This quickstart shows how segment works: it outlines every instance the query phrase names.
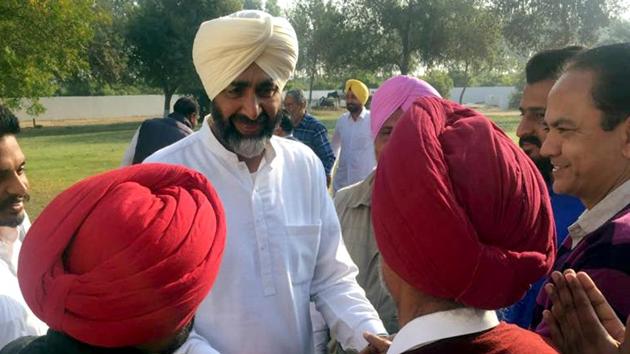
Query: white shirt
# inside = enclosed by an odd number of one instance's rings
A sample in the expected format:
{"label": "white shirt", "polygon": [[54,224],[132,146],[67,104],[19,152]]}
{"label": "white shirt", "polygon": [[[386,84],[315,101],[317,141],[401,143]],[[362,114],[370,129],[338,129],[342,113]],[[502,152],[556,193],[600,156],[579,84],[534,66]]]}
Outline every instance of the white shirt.
{"label": "white shirt", "polygon": [[22,336],[37,335],[42,335],[46,333],[47,326],[42,322],[31,312],[23,298],[19,285],[17,277],[17,260],[23,238],[30,226],[30,221],[27,215],[21,225],[16,228],[16,237],[9,247],[9,243],[0,242],[0,349],[10,342]]}
{"label": "white shirt", "polygon": [[500,325],[495,311],[483,310],[471,308],[459,308],[451,310],[438,312],[419,317],[407,323],[395,336],[386,354],[398,354],[413,350],[436,341],[449,338],[485,331]]}
{"label": "white shirt", "polygon": [[593,232],[609,220],[627,206],[630,199],[630,179],[611,192],[591,209],[585,210],[580,216],[575,223],[569,226],[569,234],[572,239],[572,249],[574,249],[585,236]]}
{"label": "white shirt", "polygon": [[370,128],[370,111],[364,108],[356,121],[353,120],[349,111],[342,115],[337,121],[334,134],[332,141],[332,147],[337,159],[337,167],[333,181],[333,190],[336,191],[342,188],[356,183],[366,178],[371,172],[376,165],[373,141]]}
{"label": "white shirt", "polygon": [[196,333],[177,353],[214,353],[209,349],[203,349],[199,342],[204,339],[219,353],[313,353],[313,342],[308,303],[312,300],[341,344],[347,348],[362,349],[367,343],[362,337],[363,332],[381,333],[385,330],[376,312],[355,280],[358,271],[341,240],[340,227],[332,201],[326,190],[323,167],[317,156],[306,146],[300,142],[274,137],[266,149],[264,161],[253,180],[244,162],[239,162],[237,156],[223,147],[211,131],[206,120],[200,130],[178,142],[151,155],[145,162],[164,162],[188,166],[201,172],[213,183],[224,205],[227,219],[227,240],[220,271],[214,286],[197,311],[194,328]]}

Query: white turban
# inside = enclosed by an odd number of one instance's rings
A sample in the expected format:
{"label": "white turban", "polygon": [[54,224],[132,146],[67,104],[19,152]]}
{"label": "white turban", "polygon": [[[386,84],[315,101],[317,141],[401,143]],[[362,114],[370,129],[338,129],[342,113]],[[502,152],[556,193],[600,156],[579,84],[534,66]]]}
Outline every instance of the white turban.
{"label": "white turban", "polygon": [[294,29],[286,19],[272,16],[262,11],[250,10],[245,10],[202,23],[196,35],[193,45],[193,61],[198,74],[211,101],[235,79],[254,62],[274,80],[281,90],[295,69],[298,56],[298,43]]}

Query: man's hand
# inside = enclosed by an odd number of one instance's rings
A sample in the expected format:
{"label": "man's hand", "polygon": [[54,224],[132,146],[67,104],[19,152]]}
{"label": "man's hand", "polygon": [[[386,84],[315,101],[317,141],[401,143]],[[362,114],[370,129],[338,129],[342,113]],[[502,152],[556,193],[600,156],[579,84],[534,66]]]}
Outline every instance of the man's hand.
{"label": "man's hand", "polygon": [[371,333],[366,332],[362,335],[369,343],[367,347],[362,350],[359,354],[385,354],[389,348],[391,344],[391,340],[394,336],[381,336],[375,335]]}
{"label": "man's hand", "polygon": [[[570,269],[562,273],[553,271],[551,278],[553,282],[545,285],[545,290],[553,303],[551,311],[547,310],[543,313],[544,318],[550,329],[552,339],[560,351],[567,354],[615,354],[626,353],[630,348],[620,347],[620,343],[623,339],[625,329],[610,306],[592,280],[586,273],[581,272],[577,274]],[[626,342],[626,347],[630,346],[630,343]]]}

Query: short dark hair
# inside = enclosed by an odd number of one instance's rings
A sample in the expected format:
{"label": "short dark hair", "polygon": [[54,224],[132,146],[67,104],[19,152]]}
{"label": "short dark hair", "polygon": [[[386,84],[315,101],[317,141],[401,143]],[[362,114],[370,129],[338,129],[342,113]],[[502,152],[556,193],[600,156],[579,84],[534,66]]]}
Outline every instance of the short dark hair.
{"label": "short dark hair", "polygon": [[291,96],[293,99],[301,104],[305,104],[306,103],[306,99],[305,95],[303,91],[299,89],[292,89],[286,93],[286,96]]}
{"label": "short dark hair", "polygon": [[580,52],[584,50],[585,48],[581,46],[569,46],[564,48],[547,50],[536,53],[533,57],[530,58],[526,65],[526,80],[528,84],[533,84],[541,81],[550,80],[557,80],[562,72],[565,65],[568,61],[570,59]]}
{"label": "short dark hair", "polygon": [[582,52],[571,60],[567,67],[567,71],[572,70],[582,70],[591,71],[596,75],[591,94],[596,107],[604,113],[601,125],[604,130],[609,131],[615,128],[630,116],[630,42],[617,44],[607,45],[595,48]]}
{"label": "short dark hair", "polygon": [[178,99],[175,104],[173,109],[174,111],[183,115],[187,117],[194,113],[198,114],[199,110],[199,106],[196,100],[192,97],[185,96]]}
{"label": "short dark hair", "polygon": [[294,128],[293,122],[291,121],[289,113],[283,110],[282,111],[282,117],[279,124],[280,128],[287,134],[291,134],[293,132]]}
{"label": "short dark hair", "polygon": [[0,137],[7,135],[17,135],[20,131],[20,127],[18,118],[7,108],[0,104]]}

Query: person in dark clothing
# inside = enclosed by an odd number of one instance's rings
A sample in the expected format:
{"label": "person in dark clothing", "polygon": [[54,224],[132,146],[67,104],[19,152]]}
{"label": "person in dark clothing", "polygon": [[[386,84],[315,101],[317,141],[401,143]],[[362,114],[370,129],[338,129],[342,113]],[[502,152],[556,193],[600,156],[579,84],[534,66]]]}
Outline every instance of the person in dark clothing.
{"label": "person in dark clothing", "polygon": [[191,97],[181,97],[176,102],[174,106],[174,111],[164,118],[154,118],[145,120],[135,134],[130,144],[125,153],[121,166],[126,166],[140,163],[147,157],[156,151],[173,143],[191,134],[196,125],[199,112],[199,106],[195,99]]}
{"label": "person in dark clothing", "polygon": [[293,137],[310,147],[320,159],[323,163],[327,178],[328,185],[330,184],[332,169],[335,161],[335,157],[328,136],[327,128],[318,120],[307,112],[307,101],[302,90],[297,89],[288,91],[284,100],[284,105],[286,109],[290,114],[294,128],[293,133]]}
{"label": "person in dark clothing", "polygon": [[274,135],[297,141],[297,140],[293,135],[294,126],[291,120],[290,115],[286,110],[282,110],[282,117],[278,125],[274,131]]}

